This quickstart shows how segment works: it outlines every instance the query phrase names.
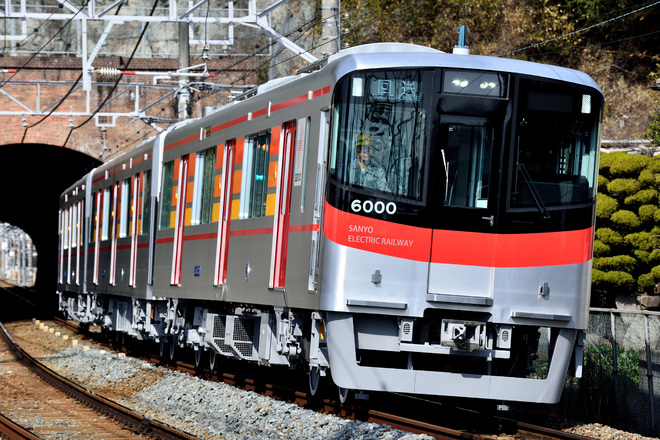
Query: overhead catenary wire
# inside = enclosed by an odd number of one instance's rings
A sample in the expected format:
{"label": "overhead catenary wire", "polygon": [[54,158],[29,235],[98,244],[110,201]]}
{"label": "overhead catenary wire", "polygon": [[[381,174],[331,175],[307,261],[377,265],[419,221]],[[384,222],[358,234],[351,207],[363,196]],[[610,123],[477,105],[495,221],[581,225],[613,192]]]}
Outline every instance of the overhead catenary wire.
{"label": "overhead catenary wire", "polygon": [[498,56],[502,57],[530,49],[536,47],[547,44],[554,41],[588,31],[595,28],[624,18],[660,4],[660,0],[655,2],[618,16],[589,26],[563,35],[548,39],[544,41],[530,45],[501,54]]}
{"label": "overhead catenary wire", "polygon": [[[73,132],[87,124],[100,110],[109,100],[121,80],[121,75],[115,82],[108,94],[87,119],[80,124],[70,129],[66,139],[62,146],[65,148]],[[149,21],[144,26],[136,44],[126,64],[127,68],[129,66],[136,53],[149,26]],[[149,16],[152,16],[156,9],[159,0],[154,0],[154,3],[150,12]]]}

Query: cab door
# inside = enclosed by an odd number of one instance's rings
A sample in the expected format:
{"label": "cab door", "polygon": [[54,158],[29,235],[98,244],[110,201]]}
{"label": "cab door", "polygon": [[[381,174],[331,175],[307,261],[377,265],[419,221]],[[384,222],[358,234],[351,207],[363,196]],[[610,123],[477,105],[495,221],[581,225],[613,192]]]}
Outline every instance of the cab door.
{"label": "cab door", "polygon": [[282,155],[279,163],[276,199],[276,208],[273,232],[273,237],[271,258],[270,279],[269,288],[285,288],[285,285],[290,213],[290,207],[293,167],[293,157],[296,134],[296,125],[295,121],[291,121],[284,124],[283,136],[281,142],[280,154]]}
{"label": "cab door", "polygon": [[492,297],[492,281],[495,250],[496,205],[497,161],[499,154],[495,152],[495,128],[486,118],[442,115],[439,140],[440,152],[439,159],[445,182],[441,190],[442,207],[438,223],[433,232],[428,290],[430,294],[467,296],[486,300]]}

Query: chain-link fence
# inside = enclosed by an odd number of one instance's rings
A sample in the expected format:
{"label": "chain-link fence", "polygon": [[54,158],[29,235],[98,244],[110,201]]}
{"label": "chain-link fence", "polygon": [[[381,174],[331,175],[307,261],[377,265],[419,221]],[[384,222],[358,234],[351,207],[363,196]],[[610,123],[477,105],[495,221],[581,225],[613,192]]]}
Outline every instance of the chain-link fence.
{"label": "chain-link fence", "polygon": [[589,325],[584,343],[584,365],[581,379],[568,379],[559,407],[564,413],[577,416],[586,421],[603,423],[621,429],[654,436],[660,432],[660,312],[608,309],[591,309]]}

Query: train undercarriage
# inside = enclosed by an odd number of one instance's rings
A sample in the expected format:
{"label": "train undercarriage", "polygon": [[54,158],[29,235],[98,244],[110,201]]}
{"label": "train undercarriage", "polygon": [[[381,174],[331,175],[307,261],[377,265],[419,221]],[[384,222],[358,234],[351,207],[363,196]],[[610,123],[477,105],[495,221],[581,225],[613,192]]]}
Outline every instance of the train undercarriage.
{"label": "train undercarriage", "polygon": [[[125,336],[159,344],[161,356],[175,359],[177,349],[189,348],[193,351],[196,366],[200,366],[202,357],[207,357],[211,369],[215,368],[218,356],[237,359],[265,366],[307,370],[310,392],[314,394],[331,369],[342,400],[348,398],[348,390],[359,391],[356,382],[370,384],[367,388],[379,391],[398,391],[399,386],[424,394],[423,387],[429,387],[427,394],[442,394],[443,382],[464,381],[462,394],[489,399],[481,388],[510,386],[516,378],[530,384],[542,384],[564,379],[566,370],[579,377],[582,363],[582,332],[547,327],[495,325],[488,314],[477,315],[434,312],[417,319],[378,315],[331,313],[228,303],[222,308],[210,303],[163,298],[148,300],[109,296],[60,293],[60,309],[66,317],[88,325],[99,325],[105,333],[114,332],[122,341]],[[342,341],[329,348],[328,338]],[[445,386],[451,395],[452,386]],[[535,392],[543,393],[543,386]]]}

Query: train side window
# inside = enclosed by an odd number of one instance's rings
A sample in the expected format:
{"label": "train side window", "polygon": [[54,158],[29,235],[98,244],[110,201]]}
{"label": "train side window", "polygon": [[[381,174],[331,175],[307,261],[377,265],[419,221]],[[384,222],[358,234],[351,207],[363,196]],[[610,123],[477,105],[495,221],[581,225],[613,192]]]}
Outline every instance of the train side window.
{"label": "train side window", "polygon": [[141,234],[145,234],[149,232],[151,219],[151,172],[152,171],[148,170],[143,173],[143,179],[142,186],[143,184],[142,203],[141,226]]}
{"label": "train side window", "polygon": [[160,202],[161,206],[160,219],[160,223],[159,227],[161,230],[170,228],[172,207],[172,198],[174,182],[174,160],[163,164],[163,182]]}
{"label": "train side window", "polygon": [[72,207],[71,224],[71,247],[75,249],[77,247],[78,231],[78,221],[77,223],[78,215],[78,204],[74,203]]}
{"label": "train side window", "polygon": [[112,203],[112,192],[109,187],[103,189],[103,202],[102,213],[101,236],[101,240],[103,241],[109,239],[110,227],[110,214]]}
{"label": "train side window", "polygon": [[92,202],[92,213],[91,234],[89,234],[88,241],[90,243],[96,242],[96,237],[98,226],[98,201],[100,197],[100,191],[97,191],[94,195]]}
{"label": "train side window", "polygon": [[242,186],[239,219],[262,217],[266,215],[267,188],[268,180],[268,173],[270,154],[270,131],[266,131],[252,136],[246,137],[245,142],[243,162],[244,166],[242,178]]}
{"label": "train side window", "polygon": [[193,190],[192,215],[191,224],[194,225],[206,224],[211,222],[212,216],[213,189],[215,165],[215,154],[216,148],[211,148],[204,151],[197,153],[195,164],[195,170]]}
{"label": "train side window", "polygon": [[63,223],[63,248],[68,250],[69,246],[69,209],[67,208],[62,211]]}
{"label": "train side window", "polygon": [[126,179],[121,182],[121,190],[119,204],[119,232],[118,237],[123,238],[128,236],[128,222],[129,224],[128,216],[130,203],[131,187],[130,183],[130,179]]}

